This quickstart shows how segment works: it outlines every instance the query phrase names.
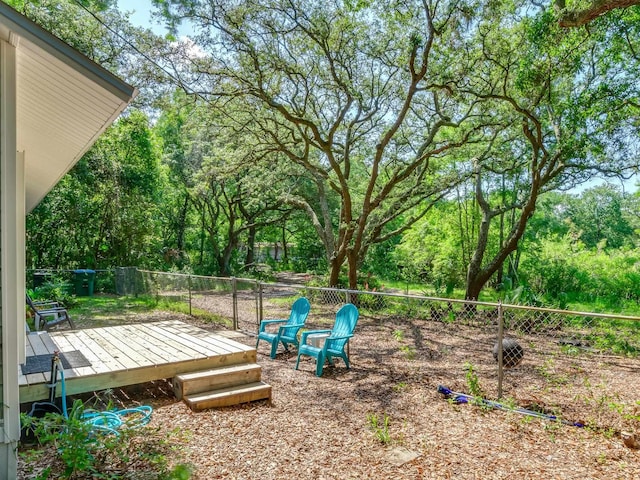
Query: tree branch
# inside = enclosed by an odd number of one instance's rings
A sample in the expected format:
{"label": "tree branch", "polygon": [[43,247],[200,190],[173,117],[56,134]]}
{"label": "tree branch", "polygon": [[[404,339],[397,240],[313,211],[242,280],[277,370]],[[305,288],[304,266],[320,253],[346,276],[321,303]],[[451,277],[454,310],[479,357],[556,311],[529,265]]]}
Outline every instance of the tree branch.
{"label": "tree branch", "polygon": [[574,28],[586,25],[598,17],[614,9],[618,9],[640,4],[640,0],[593,0],[585,9],[579,10],[565,10],[565,4],[564,0],[556,0],[556,7],[560,11],[559,26],[565,28]]}

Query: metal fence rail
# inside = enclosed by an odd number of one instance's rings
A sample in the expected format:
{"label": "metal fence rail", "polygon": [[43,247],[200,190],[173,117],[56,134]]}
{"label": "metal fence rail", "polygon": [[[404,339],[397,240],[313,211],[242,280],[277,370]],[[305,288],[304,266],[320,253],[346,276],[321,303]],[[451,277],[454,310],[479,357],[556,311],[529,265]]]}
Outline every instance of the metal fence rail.
{"label": "metal fence rail", "polygon": [[[453,381],[456,386],[469,387],[470,375],[475,376],[487,398],[531,398],[531,404],[545,404],[550,411],[576,416],[585,414],[596,425],[609,425],[614,410],[625,404],[623,415],[618,412],[617,418],[640,418],[631,408],[637,408],[638,399],[622,398],[621,390],[628,390],[625,382],[640,382],[637,373],[640,368],[640,318],[600,313],[574,311],[393,293],[314,287],[296,284],[270,283],[249,279],[208,277],[137,270],[136,291],[187,302],[191,313],[205,312],[225,321],[230,327],[252,334],[256,334],[261,318],[287,318],[293,300],[305,295],[313,306],[307,323],[310,328],[327,328],[332,325],[337,310],[345,303],[354,303],[359,309],[361,319],[356,330],[372,329],[383,335],[411,336],[414,342],[387,342],[396,349],[401,349],[412,369],[430,369],[434,362],[450,355],[456,363]],[[360,355],[377,355],[359,344],[355,351]],[[439,345],[435,348],[420,347],[421,343]],[[628,377],[628,371],[635,371],[635,376]],[[593,385],[607,385],[597,390]]]}

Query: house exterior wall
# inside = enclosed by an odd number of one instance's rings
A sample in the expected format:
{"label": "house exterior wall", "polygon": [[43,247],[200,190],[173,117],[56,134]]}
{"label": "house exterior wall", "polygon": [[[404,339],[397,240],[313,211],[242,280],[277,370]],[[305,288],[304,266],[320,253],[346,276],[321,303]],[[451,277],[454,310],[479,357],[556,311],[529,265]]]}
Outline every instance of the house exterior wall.
{"label": "house exterior wall", "polygon": [[[25,315],[25,206],[32,208],[79,159],[91,146],[102,132],[114,121],[136,95],[137,90],[116,77],[4,3],[0,1],[0,480],[17,478],[17,445],[20,435],[18,364],[24,362]],[[88,129],[73,128],[75,124],[93,126]],[[74,101],[60,103],[63,98]],[[67,139],[69,133],[76,137]]]}
{"label": "house exterior wall", "polygon": [[18,164],[19,160],[16,151],[16,57],[15,45],[0,39],[0,294],[1,356],[0,372],[1,386],[0,441],[0,479],[15,479],[17,464],[17,446],[20,435],[19,412],[18,370],[19,354],[18,340],[22,335],[18,333],[21,326],[24,331],[24,301],[19,300],[18,289],[24,290],[24,265],[19,264],[24,261],[24,254],[16,254],[21,247],[24,251],[24,217],[24,212],[18,212],[18,206],[24,205],[24,201],[16,201],[20,196],[24,197],[24,184],[20,185],[19,179],[22,169]]}

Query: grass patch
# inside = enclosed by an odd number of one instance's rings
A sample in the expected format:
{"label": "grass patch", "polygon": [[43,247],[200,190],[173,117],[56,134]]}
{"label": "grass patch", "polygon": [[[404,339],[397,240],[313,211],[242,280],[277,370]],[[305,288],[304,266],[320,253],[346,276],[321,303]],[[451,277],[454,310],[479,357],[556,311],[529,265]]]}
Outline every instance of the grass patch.
{"label": "grass patch", "polygon": [[139,313],[151,311],[157,308],[159,303],[154,296],[120,297],[111,295],[100,295],[88,297],[77,297],[71,312],[82,316],[90,316],[107,317],[116,315],[124,312]]}
{"label": "grass patch", "polygon": [[98,295],[90,297],[77,297],[74,307],[70,310],[70,314],[74,320],[80,324],[86,323],[88,327],[98,327],[116,324],[129,317],[139,315],[150,314],[160,311],[180,313],[190,315],[205,322],[228,327],[232,327],[232,320],[199,308],[192,307],[190,313],[189,302],[172,297],[158,297],[150,295],[141,295],[134,297],[121,297],[113,295]]}
{"label": "grass patch", "polygon": [[170,311],[178,313],[181,313],[195,317],[208,323],[213,323],[223,325],[228,327],[232,327],[232,320],[199,308],[192,307],[190,314],[188,303],[174,301],[162,299],[157,304],[155,310]]}
{"label": "grass patch", "polygon": [[285,306],[290,308],[295,301],[303,296],[302,292],[299,294],[291,296],[281,297],[269,298],[269,303],[278,306]]}

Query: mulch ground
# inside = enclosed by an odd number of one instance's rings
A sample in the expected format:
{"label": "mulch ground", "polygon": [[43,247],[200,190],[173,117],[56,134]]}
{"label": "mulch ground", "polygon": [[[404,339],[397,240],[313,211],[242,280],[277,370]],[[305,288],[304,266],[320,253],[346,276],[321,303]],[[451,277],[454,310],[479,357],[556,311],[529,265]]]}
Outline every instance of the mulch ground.
{"label": "mulch ground", "polygon": [[[526,354],[521,365],[508,372],[504,382],[506,403],[561,415],[566,421],[587,423],[587,429],[507,411],[451,402],[438,393],[439,384],[456,391],[469,393],[468,363],[472,363],[480,386],[490,398],[495,398],[496,368],[491,352],[491,333],[469,327],[429,321],[379,320],[361,317],[350,347],[352,366],[348,371],[341,362],[326,368],[322,378],[315,377],[315,363],[303,358],[299,370],[294,370],[296,354],[280,351],[275,360],[268,358],[269,346],[262,342],[258,349],[258,362],[262,367],[262,379],[273,387],[273,400],[195,413],[173,398],[169,384],[163,381],[113,391],[123,405],[149,404],[155,407],[150,426],[179,446],[170,461],[192,465],[192,479],[272,479],[295,478],[342,479],[442,479],[640,479],[640,451],[623,445],[622,433],[640,434],[640,361],[590,352],[577,356],[556,355],[542,358]],[[216,328],[177,314],[159,314],[158,319],[166,315],[210,329]],[[20,479],[35,478],[22,460]],[[238,340],[255,346],[255,337],[245,336]],[[527,344],[540,343],[545,339],[527,339]]]}

